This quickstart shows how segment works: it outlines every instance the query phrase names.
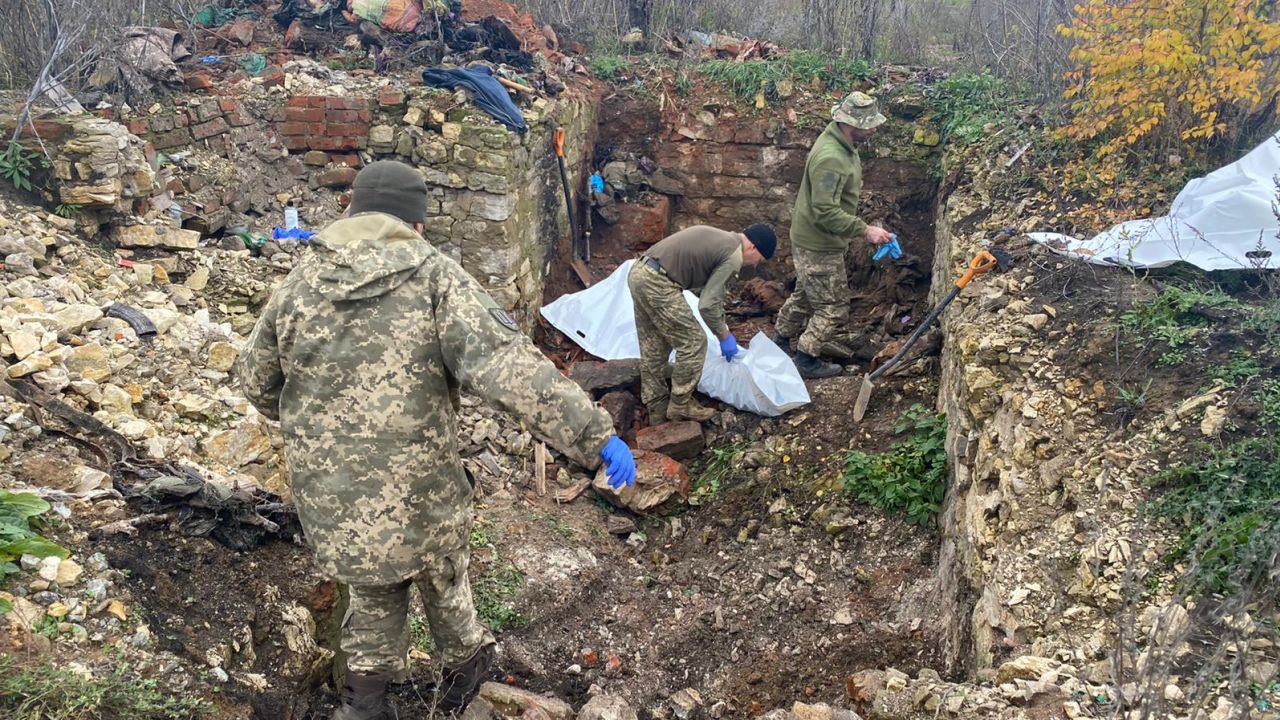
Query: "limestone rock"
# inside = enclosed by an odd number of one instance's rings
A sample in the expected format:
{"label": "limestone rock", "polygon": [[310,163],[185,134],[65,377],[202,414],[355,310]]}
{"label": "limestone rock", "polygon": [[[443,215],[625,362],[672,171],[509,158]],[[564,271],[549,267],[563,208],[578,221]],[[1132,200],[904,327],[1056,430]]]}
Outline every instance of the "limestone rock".
{"label": "limestone rock", "polygon": [[609,485],[604,465],[600,467],[593,481],[593,486],[597,493],[616,506],[627,508],[638,513],[660,512],[664,509],[670,509],[687,499],[689,494],[689,478],[684,466],[670,457],[651,451],[635,450],[636,476],[633,486],[614,491]]}
{"label": "limestone rock", "polygon": [[511,716],[522,716],[526,713],[542,713],[551,720],[568,720],[574,716],[572,708],[564,702],[558,699],[535,694],[526,690],[493,682],[486,682],[480,688],[479,697],[489,702],[499,714]]}
{"label": "limestone rock", "polygon": [[1016,679],[1037,680],[1046,673],[1056,670],[1059,664],[1052,659],[1030,655],[1025,655],[1002,664],[997,671],[996,681],[999,685]]}
{"label": "limestone rock", "polygon": [[174,227],[167,225],[154,225],[136,224],[138,225],[118,226],[113,229],[112,236],[117,245],[128,248],[147,247],[158,247],[179,250],[192,250],[197,248],[201,236],[199,232]]}
{"label": "limestone rock", "polygon": [[65,559],[60,562],[57,568],[55,582],[61,587],[65,588],[73,586],[78,582],[83,572],[82,566],[73,560],[69,559]]}
{"label": "limestone rock", "polygon": [[680,720],[691,720],[696,717],[703,704],[703,700],[699,692],[692,688],[686,688],[672,695],[668,701],[674,716]]}
{"label": "limestone rock", "polygon": [[667,422],[640,429],[636,436],[636,445],[639,449],[653,451],[664,454],[676,460],[692,459],[701,452],[705,444],[704,437],[700,423],[693,421]]}
{"label": "limestone rock", "polygon": [[53,360],[46,353],[40,352],[31,355],[19,362],[9,366],[7,373],[10,378],[19,378],[46,370],[53,366]]}
{"label": "limestone rock", "polygon": [[220,432],[208,438],[201,445],[202,449],[210,458],[226,467],[237,468],[257,461],[271,452],[272,447],[271,440],[259,421],[247,420],[234,428]]}
{"label": "limestone rock", "polygon": [[97,321],[103,317],[103,311],[98,306],[83,304],[71,304],[53,313],[54,318],[60,331],[69,334],[73,334],[81,332],[85,326]]}
{"label": "limestone rock", "polygon": [[616,696],[600,694],[594,696],[582,707],[577,716],[577,720],[637,720],[637,713],[623,699]]}
{"label": "limestone rock", "polygon": [[109,378],[112,374],[105,349],[99,343],[91,343],[73,348],[70,356],[65,362],[67,369],[72,373],[77,374],[82,378],[96,382],[101,382]]}
{"label": "limestone rock", "polygon": [[29,356],[41,348],[41,338],[34,333],[23,330],[17,330],[6,335],[6,339],[13,350],[14,355],[17,360],[22,360]]}
{"label": "limestone rock", "polygon": [[210,345],[208,352],[207,364],[210,369],[222,372],[229,372],[233,367],[239,353],[234,346],[225,342],[216,342]]}

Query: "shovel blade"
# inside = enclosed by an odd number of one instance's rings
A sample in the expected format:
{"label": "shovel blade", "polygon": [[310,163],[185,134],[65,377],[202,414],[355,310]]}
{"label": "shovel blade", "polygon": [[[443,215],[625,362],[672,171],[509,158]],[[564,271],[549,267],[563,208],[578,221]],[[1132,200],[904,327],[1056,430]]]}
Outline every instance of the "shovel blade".
{"label": "shovel blade", "polygon": [[869,401],[870,396],[875,386],[869,374],[864,376],[860,391],[855,404],[854,413],[854,417],[855,421],[861,421],[865,414]]}

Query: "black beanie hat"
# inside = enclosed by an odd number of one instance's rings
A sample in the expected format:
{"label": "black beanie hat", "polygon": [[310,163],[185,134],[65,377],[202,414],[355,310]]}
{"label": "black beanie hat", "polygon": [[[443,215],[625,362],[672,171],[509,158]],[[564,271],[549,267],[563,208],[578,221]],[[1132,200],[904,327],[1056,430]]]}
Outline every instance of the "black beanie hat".
{"label": "black beanie hat", "polygon": [[766,224],[758,223],[752,225],[745,229],[744,233],[760,253],[765,260],[771,259],[775,253],[777,242],[773,228]]}
{"label": "black beanie hat", "polygon": [[359,172],[354,181],[349,213],[381,212],[392,215],[409,224],[424,222],[426,218],[427,188],[421,172],[408,165],[397,161],[385,160],[372,163]]}

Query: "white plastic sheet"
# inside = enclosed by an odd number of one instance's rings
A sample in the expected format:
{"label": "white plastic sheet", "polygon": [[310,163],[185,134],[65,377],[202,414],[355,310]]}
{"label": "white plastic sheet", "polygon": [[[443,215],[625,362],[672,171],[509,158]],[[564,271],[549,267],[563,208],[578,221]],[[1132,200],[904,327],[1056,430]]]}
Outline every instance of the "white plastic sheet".
{"label": "white plastic sheet", "polygon": [[[697,297],[686,291],[684,296],[709,341],[699,390],[739,409],[766,416],[776,416],[809,403],[810,396],[790,357],[762,333],[757,333],[731,363],[724,360],[719,351],[718,343],[697,312]],[[563,296],[542,309],[543,316],[555,327],[590,353],[605,360],[640,358],[633,308],[626,277],[635,261],[630,259],[604,280],[580,292]]]}
{"label": "white plastic sheet", "polygon": [[1275,175],[1280,172],[1280,133],[1276,133],[1238,161],[1189,182],[1176,197],[1167,216],[1121,223],[1087,241],[1056,233],[1028,233],[1030,239],[1050,246],[1065,255],[1079,257],[1093,264],[1157,269],[1182,260],[1205,270],[1231,270],[1265,268],[1280,269],[1280,225],[1271,209],[1277,194]]}

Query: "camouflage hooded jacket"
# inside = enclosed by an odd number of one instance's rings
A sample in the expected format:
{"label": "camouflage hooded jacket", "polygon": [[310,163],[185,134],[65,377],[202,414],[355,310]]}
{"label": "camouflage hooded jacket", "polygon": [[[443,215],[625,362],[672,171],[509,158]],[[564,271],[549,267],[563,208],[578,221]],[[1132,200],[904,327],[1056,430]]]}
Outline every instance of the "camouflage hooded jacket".
{"label": "camouflage hooded jacket", "polygon": [[322,571],[347,583],[387,584],[418,574],[431,556],[465,548],[471,519],[472,490],[461,465],[456,442],[459,386],[510,412],[575,461],[590,468],[599,465],[598,453],[612,433],[611,418],[535,348],[469,274],[395,217],[370,212],[334,222],[313,240],[313,249],[272,295],[238,362],[237,370],[245,395],[264,415],[280,420],[298,513]]}

